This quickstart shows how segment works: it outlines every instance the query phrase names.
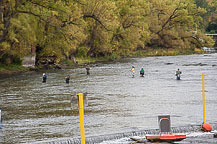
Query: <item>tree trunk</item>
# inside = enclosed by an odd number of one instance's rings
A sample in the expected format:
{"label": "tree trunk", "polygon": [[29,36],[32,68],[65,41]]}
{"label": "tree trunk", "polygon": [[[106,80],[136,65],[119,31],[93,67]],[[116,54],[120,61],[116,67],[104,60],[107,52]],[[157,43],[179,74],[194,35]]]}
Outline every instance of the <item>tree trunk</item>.
{"label": "tree trunk", "polygon": [[95,48],[94,45],[94,41],[96,37],[96,35],[97,29],[96,31],[97,27],[97,24],[93,27],[90,39],[88,43],[88,47],[91,49],[87,52],[87,56],[91,56],[90,57],[94,55]]}

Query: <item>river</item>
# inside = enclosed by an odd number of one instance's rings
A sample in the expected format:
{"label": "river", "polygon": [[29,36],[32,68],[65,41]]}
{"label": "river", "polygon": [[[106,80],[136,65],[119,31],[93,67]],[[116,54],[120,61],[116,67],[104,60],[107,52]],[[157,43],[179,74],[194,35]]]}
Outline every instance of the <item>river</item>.
{"label": "river", "polygon": [[[80,131],[78,107],[75,99],[71,100],[78,93],[87,93],[85,104],[85,132],[86,136],[91,136],[128,131],[133,129],[158,128],[157,116],[167,114],[171,115],[171,125],[176,127],[181,126],[198,124],[202,124],[202,73],[205,73],[206,118],[206,122],[217,124],[217,53],[214,54],[189,55],[157,57],[137,58],[125,59],[121,61],[113,63],[102,63],[91,65],[90,76],[86,75],[86,70],[83,68],[46,71],[48,78],[46,83],[41,82],[42,72],[25,73],[10,77],[0,78],[0,108],[2,109],[3,127],[0,131],[0,142],[5,144],[18,143],[28,143],[47,140],[54,140],[60,138],[79,137]],[[178,68],[182,71],[181,80],[176,80],[175,76],[175,72]],[[135,66],[135,76],[133,79],[130,72],[131,66]],[[139,73],[142,66],[145,71],[145,76],[140,78]],[[69,74],[71,78],[69,84],[65,84],[65,76]]]}

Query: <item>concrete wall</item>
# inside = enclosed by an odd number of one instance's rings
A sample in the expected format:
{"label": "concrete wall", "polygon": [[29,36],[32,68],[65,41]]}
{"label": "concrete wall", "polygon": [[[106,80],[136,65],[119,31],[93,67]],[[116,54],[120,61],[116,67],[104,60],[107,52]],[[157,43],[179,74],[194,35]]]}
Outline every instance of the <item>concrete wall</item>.
{"label": "concrete wall", "polygon": [[22,64],[24,67],[34,67],[35,66],[36,56],[37,55],[29,55],[27,57],[26,55],[23,59]]}
{"label": "concrete wall", "polygon": [[[131,138],[129,137],[138,136],[144,137],[147,134],[159,134],[159,129],[145,129],[143,130],[135,130],[122,133],[108,134],[104,135],[92,136],[87,136],[85,139],[86,144],[93,144],[100,143],[104,141],[114,140],[116,139],[120,139],[126,137]],[[60,138],[52,141],[44,141],[36,142],[33,144],[81,144],[80,137],[75,137],[77,138]],[[186,133],[197,132],[201,132],[201,125],[187,125],[189,126],[175,127],[171,127],[172,132],[175,133]],[[216,125],[212,125],[214,131],[215,129],[216,131]]]}

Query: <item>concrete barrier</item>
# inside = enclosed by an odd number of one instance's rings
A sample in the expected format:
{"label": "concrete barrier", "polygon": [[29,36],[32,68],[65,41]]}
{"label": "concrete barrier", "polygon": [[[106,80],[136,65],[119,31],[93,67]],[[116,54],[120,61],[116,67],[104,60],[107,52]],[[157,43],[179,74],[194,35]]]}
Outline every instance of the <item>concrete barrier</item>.
{"label": "concrete barrier", "polygon": [[25,56],[22,61],[22,65],[25,67],[35,67],[36,56],[34,55],[27,55],[29,56]]}
{"label": "concrete barrier", "polygon": [[[99,143],[105,141],[120,139],[122,138],[129,137],[129,138],[133,136],[144,136],[147,134],[159,134],[159,129],[147,129],[145,130],[135,130],[127,132],[121,133],[110,134],[95,136],[87,136],[85,139],[86,144],[92,144]],[[80,144],[80,138],[78,137],[76,138],[68,138],[58,139],[50,141],[44,141],[36,142],[35,144],[43,143],[44,144]],[[201,125],[188,125],[190,126],[176,127],[171,127],[172,132],[175,133],[186,133],[197,132],[201,131]],[[215,126],[212,125],[213,129],[216,129],[217,127],[217,126],[213,125]]]}

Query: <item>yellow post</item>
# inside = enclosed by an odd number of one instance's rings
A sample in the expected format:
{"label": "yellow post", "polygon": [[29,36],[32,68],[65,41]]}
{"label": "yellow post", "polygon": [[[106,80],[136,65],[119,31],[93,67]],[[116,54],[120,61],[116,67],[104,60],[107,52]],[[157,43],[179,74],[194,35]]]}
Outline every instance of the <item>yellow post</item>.
{"label": "yellow post", "polygon": [[205,123],[205,94],[204,81],[204,73],[202,73],[202,87],[203,101],[203,123]]}
{"label": "yellow post", "polygon": [[84,115],[83,100],[83,95],[84,94],[81,93],[77,94],[78,98],[78,105],[79,109],[80,121],[80,130],[81,140],[81,144],[85,144],[85,138],[84,123]]}

